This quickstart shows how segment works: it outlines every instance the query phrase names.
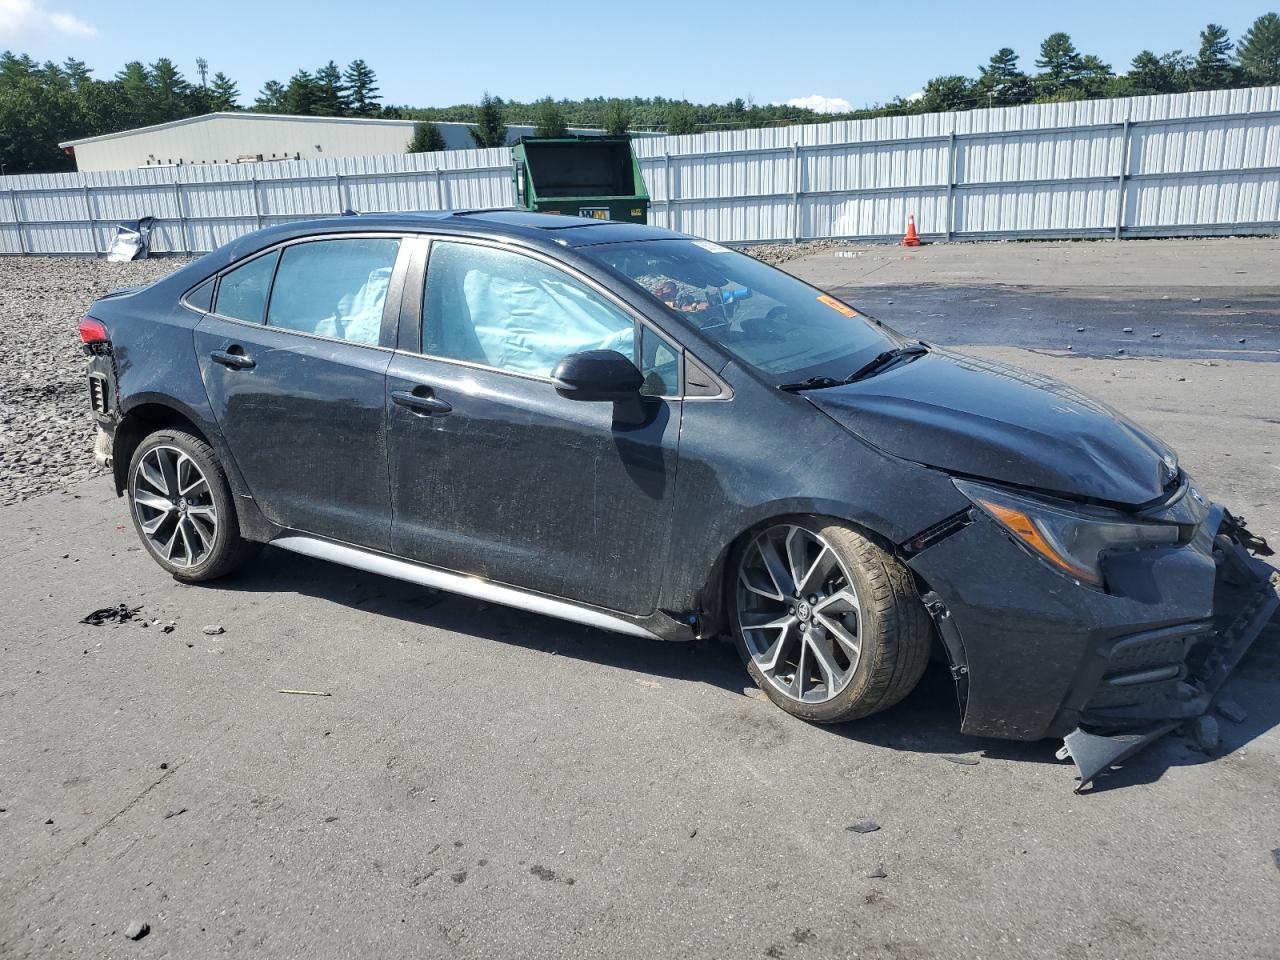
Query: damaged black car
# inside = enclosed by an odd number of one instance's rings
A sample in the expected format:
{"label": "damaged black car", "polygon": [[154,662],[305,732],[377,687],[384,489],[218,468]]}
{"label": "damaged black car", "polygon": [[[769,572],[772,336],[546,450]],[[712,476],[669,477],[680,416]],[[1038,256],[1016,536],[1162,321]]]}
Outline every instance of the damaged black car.
{"label": "damaged black car", "polygon": [[245,236],[146,288],[102,298],[82,322],[101,462],[110,467],[145,549],[176,579],[197,583],[229,573],[264,545],[630,635],[677,641],[731,632],[751,677],[781,709],[812,722],[847,722],[885,709],[911,692],[932,655],[950,664],[965,732],[1019,740],[1062,737],[1084,781],[1176,725],[1206,714],[1220,686],[1280,603],[1266,544],[1195,486],[1169,447],[1113,410],[1054,380],[918,342],[785,273],[714,243],[650,227],[511,211],[469,211],[295,222]]}

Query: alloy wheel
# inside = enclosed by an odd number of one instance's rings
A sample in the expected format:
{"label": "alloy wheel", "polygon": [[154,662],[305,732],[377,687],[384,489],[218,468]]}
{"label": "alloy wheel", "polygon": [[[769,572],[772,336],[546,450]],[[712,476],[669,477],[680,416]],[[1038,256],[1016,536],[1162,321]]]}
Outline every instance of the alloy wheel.
{"label": "alloy wheel", "polygon": [[150,548],[162,559],[174,567],[189,568],[197,565],[208,556],[216,541],[218,519],[209,482],[194,460],[178,447],[160,444],[148,451],[139,461],[132,478],[131,493],[140,528]]}
{"label": "alloy wheel", "polygon": [[854,582],[834,549],[820,535],[795,524],[781,524],[765,530],[746,548],[739,565],[737,591],[738,624],[749,655],[762,676],[779,694],[801,703],[823,703],[840,694],[853,678],[861,652],[861,607]]}

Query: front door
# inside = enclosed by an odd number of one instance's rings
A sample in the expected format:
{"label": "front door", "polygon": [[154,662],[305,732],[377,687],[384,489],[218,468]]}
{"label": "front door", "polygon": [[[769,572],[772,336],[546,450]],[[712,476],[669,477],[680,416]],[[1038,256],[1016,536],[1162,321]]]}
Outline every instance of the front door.
{"label": "front door", "polygon": [[395,324],[383,317],[398,311],[398,304],[386,301],[402,243],[399,237],[332,237],[289,244],[229,271],[220,278],[213,310],[195,329],[195,344],[204,384],[226,442],[256,502],[269,519],[285,527],[376,549],[389,548],[391,510],[386,449],[385,388]]}
{"label": "front door", "polygon": [[[669,532],[681,411],[674,351],[602,292],[544,260],[482,244],[434,241],[431,246],[424,296],[422,351],[397,353],[388,372],[388,441],[394,511],[393,550],[398,555],[515,586],[636,615],[651,613],[656,607]],[[558,360],[571,352],[615,348],[632,359],[659,358],[647,365],[646,392],[652,396],[649,421],[640,426],[614,426],[612,404],[567,400],[557,395],[548,376]]]}

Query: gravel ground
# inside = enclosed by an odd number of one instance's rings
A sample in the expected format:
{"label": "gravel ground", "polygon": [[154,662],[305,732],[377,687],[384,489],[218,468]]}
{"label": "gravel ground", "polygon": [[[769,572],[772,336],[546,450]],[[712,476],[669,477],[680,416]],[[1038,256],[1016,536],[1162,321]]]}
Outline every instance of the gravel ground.
{"label": "gravel ground", "polygon": [[99,259],[0,257],[0,312],[8,333],[0,342],[0,505],[8,505],[55,489],[99,471],[92,459],[93,426],[88,406],[84,358],[80,351],[77,322],[94,300],[113,289],[150,283],[187,262],[183,259],[159,259],[128,263],[110,263]]}
{"label": "gravel ground", "polygon": [[776,266],[789,261],[822,253],[856,247],[852,242],[837,240],[815,240],[793,243],[749,244],[735,248],[769,264]]}

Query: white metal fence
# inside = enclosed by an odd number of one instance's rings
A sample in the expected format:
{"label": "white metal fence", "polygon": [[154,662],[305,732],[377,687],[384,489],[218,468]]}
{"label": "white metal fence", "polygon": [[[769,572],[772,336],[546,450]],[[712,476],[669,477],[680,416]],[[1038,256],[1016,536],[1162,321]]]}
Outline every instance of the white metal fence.
{"label": "white metal fence", "polygon": [[[1280,232],[1280,87],[1030,106],[638,140],[634,144],[652,199],[651,222],[730,243],[821,238],[898,239],[911,212],[922,234],[941,238],[1106,237]],[[0,253],[94,253],[104,250],[118,220],[157,216],[153,246],[156,251],[204,251],[263,225],[354,210],[366,212],[501,206],[513,203],[508,150],[500,149],[236,166],[198,166],[77,174],[28,175],[0,178]]]}

